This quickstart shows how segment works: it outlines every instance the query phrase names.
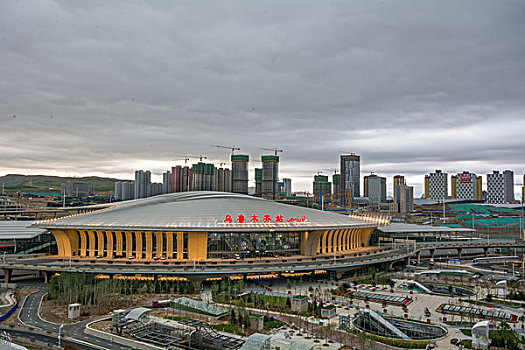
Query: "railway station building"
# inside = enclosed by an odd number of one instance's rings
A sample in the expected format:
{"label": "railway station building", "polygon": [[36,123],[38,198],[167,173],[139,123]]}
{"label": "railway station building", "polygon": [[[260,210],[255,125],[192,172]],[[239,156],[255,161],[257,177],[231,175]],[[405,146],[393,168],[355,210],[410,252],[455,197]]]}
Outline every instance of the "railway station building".
{"label": "railway station building", "polygon": [[78,257],[108,259],[166,260],[195,261],[222,259],[240,259],[244,257],[275,256],[314,256],[353,252],[367,247],[370,235],[377,225],[376,221],[280,203],[237,193],[199,191],[166,194],[148,198],[108,204],[92,212],[37,222],[32,226],[48,229],[56,239],[59,258]]}

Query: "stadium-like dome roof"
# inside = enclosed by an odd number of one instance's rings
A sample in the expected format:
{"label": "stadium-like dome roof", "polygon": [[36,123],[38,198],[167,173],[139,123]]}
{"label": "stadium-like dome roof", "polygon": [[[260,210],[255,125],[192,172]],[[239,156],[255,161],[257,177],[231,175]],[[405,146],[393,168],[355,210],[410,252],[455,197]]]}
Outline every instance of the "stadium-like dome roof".
{"label": "stadium-like dome roof", "polygon": [[208,192],[200,191],[174,193],[141,199],[115,203],[108,208],[84,214],[37,222],[34,226],[52,229],[103,230],[160,231],[200,231],[223,232],[246,231],[266,231],[274,229],[281,231],[347,229],[378,226],[361,219],[351,218],[345,215],[285,204],[241,194],[222,192]]}

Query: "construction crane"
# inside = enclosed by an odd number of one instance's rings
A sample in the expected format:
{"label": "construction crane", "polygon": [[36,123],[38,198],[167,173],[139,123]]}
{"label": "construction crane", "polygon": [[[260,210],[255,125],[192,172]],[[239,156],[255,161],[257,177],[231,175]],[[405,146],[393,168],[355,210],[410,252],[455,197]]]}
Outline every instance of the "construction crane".
{"label": "construction crane", "polygon": [[232,153],[232,155],[234,154],[235,150],[240,150],[240,148],[239,147],[231,146],[214,145],[210,145],[213,147],[217,147],[219,150],[219,148],[230,149]]}
{"label": "construction crane", "polygon": [[[335,184],[332,192],[331,195],[331,204],[333,210],[334,208],[334,193],[332,193],[336,191]],[[321,169],[324,170],[329,171],[333,171],[333,175],[334,175],[338,173],[338,169],[334,168],[331,168],[327,169]],[[339,197],[340,193],[339,192],[335,194]]]}
{"label": "construction crane", "polygon": [[272,151],[273,151],[276,157],[278,154],[278,152],[283,152],[283,150],[275,148],[272,149],[268,148],[260,148],[261,150]]}
{"label": "construction crane", "polygon": [[204,160],[202,159],[207,159],[207,157],[202,155],[197,156],[191,155],[186,155],[182,156],[179,157],[182,157],[185,163],[186,163],[192,158],[199,158],[200,161]]}

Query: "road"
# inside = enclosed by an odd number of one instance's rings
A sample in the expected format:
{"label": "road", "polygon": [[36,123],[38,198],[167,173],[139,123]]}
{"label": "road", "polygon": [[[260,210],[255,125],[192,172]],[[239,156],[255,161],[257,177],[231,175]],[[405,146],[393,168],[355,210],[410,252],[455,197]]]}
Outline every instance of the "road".
{"label": "road", "polygon": [[297,271],[309,271],[321,269],[330,270],[345,270],[353,267],[397,261],[413,254],[410,246],[396,249],[368,250],[358,251],[350,255],[306,257],[254,259],[246,260],[228,260],[217,262],[201,262],[197,264],[189,261],[157,262],[96,259],[76,259],[71,263],[60,258],[52,257],[29,257],[8,259],[0,264],[0,268],[37,271],[58,272],[81,272],[105,274],[109,273],[128,274],[156,274],[182,276],[190,278],[202,278],[229,275]]}
{"label": "road", "polygon": [[[22,338],[31,339],[45,343],[54,344],[58,344],[58,340],[57,335],[48,335],[39,333],[34,331],[4,328],[0,328],[0,329],[4,330],[8,333],[13,337],[18,337]],[[62,342],[64,344],[68,344],[84,350],[100,350],[100,348],[87,345],[65,339],[63,339]]]}
{"label": "road", "polygon": [[[43,320],[38,313],[43,296],[48,292],[44,289],[35,292],[27,296],[23,304],[19,313],[19,318],[22,323],[36,327],[46,331],[50,331],[57,334],[60,326],[57,324]],[[62,335],[69,338],[73,343],[83,345],[82,343],[75,342],[74,339],[88,344],[83,347],[91,349],[132,350],[133,348],[117,344],[110,343],[106,340],[85,333],[84,330],[86,326],[91,320],[87,320],[71,324],[65,324],[62,329]],[[56,335],[53,338],[56,339]]]}

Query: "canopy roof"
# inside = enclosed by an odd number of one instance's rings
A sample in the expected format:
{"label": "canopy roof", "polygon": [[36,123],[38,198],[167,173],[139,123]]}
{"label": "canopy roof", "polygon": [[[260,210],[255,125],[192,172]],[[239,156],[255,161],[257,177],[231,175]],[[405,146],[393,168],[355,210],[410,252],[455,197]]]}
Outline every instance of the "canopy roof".
{"label": "canopy roof", "polygon": [[4,240],[7,239],[31,239],[46,232],[46,230],[41,228],[30,227],[33,222],[23,221],[0,221],[0,239]]}
{"label": "canopy roof", "polygon": [[282,231],[341,229],[347,229],[378,226],[372,222],[357,218],[351,218],[345,215],[296,206],[289,205],[237,193],[199,191],[174,193],[141,199],[116,203],[110,207],[89,213],[38,222],[33,226],[52,229],[131,230],[174,231],[201,231],[224,232],[247,231],[267,231],[271,230]]}

